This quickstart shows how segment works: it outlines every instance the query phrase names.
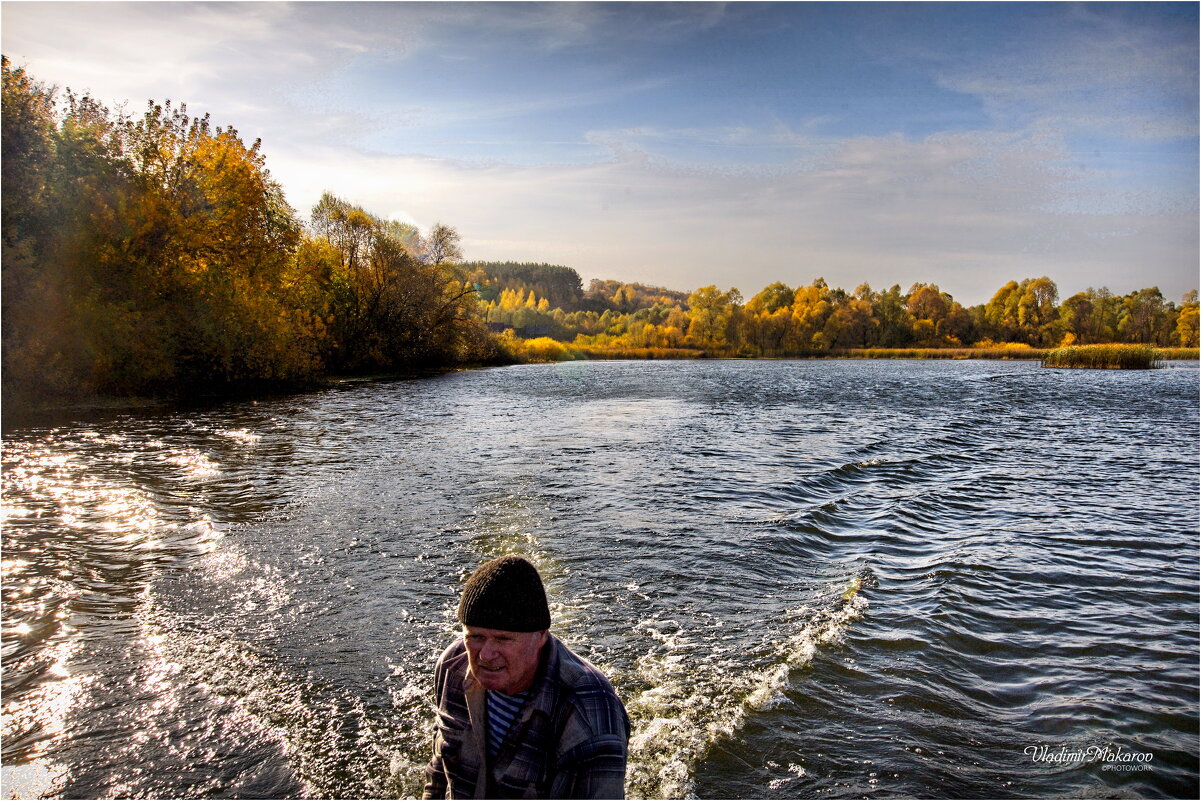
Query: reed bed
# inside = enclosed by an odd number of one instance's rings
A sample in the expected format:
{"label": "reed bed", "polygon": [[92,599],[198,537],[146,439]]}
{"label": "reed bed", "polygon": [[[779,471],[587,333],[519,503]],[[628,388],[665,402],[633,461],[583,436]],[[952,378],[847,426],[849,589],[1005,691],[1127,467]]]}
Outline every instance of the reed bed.
{"label": "reed bed", "polygon": [[680,348],[652,347],[613,347],[578,345],[572,346],[586,358],[601,360],[620,360],[624,359],[643,360],[672,359],[694,359],[707,357],[712,354],[700,350]]}
{"label": "reed bed", "polygon": [[1048,351],[1028,346],[1019,346],[1007,345],[994,347],[976,348],[891,348],[848,349],[829,352],[826,356],[834,356],[842,358],[885,359],[975,359],[1000,360],[1023,359],[1027,360],[1042,359]]}
{"label": "reed bed", "polygon": [[1168,348],[1158,348],[1159,358],[1166,361],[1195,361],[1201,359],[1201,349],[1197,348],[1177,347],[1170,347]]}
{"label": "reed bed", "polygon": [[1158,349],[1149,345],[1101,344],[1097,345],[1069,346],[1055,349],[1047,353],[1042,363],[1044,367],[1061,368],[1109,369],[1152,369],[1163,366],[1163,357]]}
{"label": "reed bed", "polygon": [[[1165,360],[1195,360],[1199,358],[1197,348],[1156,348],[1152,346],[1115,344],[1071,346],[1052,349],[1032,347],[1022,343],[1001,343],[982,347],[841,349],[776,355],[775,358],[848,358],[852,359],[1041,360],[1043,366],[1118,369],[1148,369],[1161,366]],[[506,342],[506,347],[517,362],[557,362],[577,360],[659,360],[738,357],[757,358],[751,354],[687,348],[608,346],[564,343],[547,337],[524,340],[513,337]]]}

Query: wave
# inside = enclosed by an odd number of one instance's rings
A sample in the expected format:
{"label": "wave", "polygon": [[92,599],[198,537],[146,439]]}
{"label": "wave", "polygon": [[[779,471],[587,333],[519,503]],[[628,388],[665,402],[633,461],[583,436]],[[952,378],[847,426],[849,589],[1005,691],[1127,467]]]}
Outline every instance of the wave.
{"label": "wave", "polygon": [[[299,675],[210,618],[203,620],[171,611],[149,592],[140,615],[147,670],[161,703],[138,722],[139,729],[160,742],[159,759],[216,758],[225,743],[231,744],[250,738],[260,750],[259,778],[222,776],[222,786],[238,788],[239,779],[260,784],[252,788],[266,797],[419,797],[424,765],[413,758],[421,753],[428,734],[427,686],[421,682],[390,688],[391,707],[370,703],[312,675]],[[156,720],[159,707],[185,714],[184,719]],[[204,753],[191,753],[187,743],[203,731]],[[120,760],[128,763],[136,757],[132,751]]]}
{"label": "wave", "polygon": [[803,607],[785,613],[785,624],[797,626],[789,636],[767,642],[750,654],[740,654],[735,638],[720,621],[710,619],[706,625],[687,628],[675,620],[650,620],[638,624],[660,644],[638,660],[635,679],[647,686],[626,703],[634,729],[631,739],[627,793],[628,797],[659,798],[695,797],[694,770],[716,744],[736,737],[751,715],[786,703],[790,675],[809,664],[820,647],[839,642],[850,624],[863,615],[868,605],[860,590],[875,583],[871,572],[864,572],[827,590],[827,603],[816,610]]}

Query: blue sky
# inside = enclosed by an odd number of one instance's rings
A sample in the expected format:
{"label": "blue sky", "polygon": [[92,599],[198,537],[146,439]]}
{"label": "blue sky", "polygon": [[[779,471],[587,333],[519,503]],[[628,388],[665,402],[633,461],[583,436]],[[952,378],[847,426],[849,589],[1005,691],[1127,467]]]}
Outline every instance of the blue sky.
{"label": "blue sky", "polygon": [[90,93],[135,112],[150,98],[179,100],[263,143],[269,166],[298,210],[306,211],[326,188],[378,214],[428,227],[439,220],[459,228],[468,257],[570,264],[585,275],[689,288],[736,285],[748,297],[773,280],[802,285],[819,276],[844,288],[934,282],[966,304],[983,302],[1007,280],[1050,275],[1064,297],[1093,285],[1122,293],[1156,284],[1173,300],[1198,284],[1198,5],[1194,3],[122,3],[0,3],[4,54],[46,82]]}

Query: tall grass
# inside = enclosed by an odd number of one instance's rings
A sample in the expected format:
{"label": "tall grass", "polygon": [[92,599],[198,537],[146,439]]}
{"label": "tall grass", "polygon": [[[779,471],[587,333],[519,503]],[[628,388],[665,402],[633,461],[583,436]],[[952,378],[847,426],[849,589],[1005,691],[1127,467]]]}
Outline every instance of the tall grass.
{"label": "tall grass", "polygon": [[[1198,360],[1198,348],[1155,348],[1149,345],[1130,345],[1116,344],[1069,346],[1052,349],[1035,348],[1023,343],[989,343],[977,347],[839,349],[781,355],[776,358],[941,359],[1041,360],[1046,367],[1085,367],[1119,369],[1143,369],[1160,366],[1163,360]],[[503,345],[516,362],[557,362],[575,360],[635,359],[650,360],[743,357],[756,358],[751,354],[738,354],[726,351],[701,350],[691,348],[639,347],[615,345],[568,344],[546,337],[524,340],[510,335],[501,339]]]}
{"label": "tall grass", "polygon": [[597,346],[581,345],[577,344],[572,347],[582,354],[585,358],[603,360],[619,360],[630,359],[649,360],[672,359],[692,359],[703,358],[709,355],[704,351],[683,348],[649,347]]}
{"label": "tall grass", "polygon": [[1197,360],[1201,359],[1201,349],[1196,348],[1178,347],[1157,348],[1160,360],[1179,361]]}
{"label": "tall grass", "polygon": [[883,348],[849,349],[831,351],[824,355],[845,358],[881,359],[982,359],[999,360],[1022,359],[1041,359],[1048,352],[1044,349],[1034,348],[1028,345],[1015,343],[1006,343],[988,347],[954,348]]}
{"label": "tall grass", "polygon": [[1097,345],[1069,346],[1055,349],[1048,352],[1042,362],[1044,367],[1063,368],[1124,369],[1150,369],[1162,366],[1162,354],[1151,345],[1104,344]]}

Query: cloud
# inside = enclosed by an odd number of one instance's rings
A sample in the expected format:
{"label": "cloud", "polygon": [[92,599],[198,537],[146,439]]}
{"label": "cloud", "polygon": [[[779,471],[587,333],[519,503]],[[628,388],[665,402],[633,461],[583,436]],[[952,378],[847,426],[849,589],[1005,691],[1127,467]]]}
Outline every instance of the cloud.
{"label": "cloud", "polygon": [[980,96],[992,118],[1009,127],[1040,125],[1068,133],[1099,132],[1134,139],[1160,139],[1197,136],[1198,52],[1195,22],[1190,28],[1130,23],[1116,14],[1076,6],[1065,20],[1036,29],[1023,29],[1028,36],[1009,39],[1006,46],[941,68],[938,83],[951,90]]}
{"label": "cloud", "polygon": [[730,16],[743,16],[742,10],[723,2],[677,3],[624,3],[522,2],[474,3],[440,3],[398,4],[397,13],[422,33],[417,48],[422,53],[446,47],[463,47],[466,41],[469,49],[506,50],[518,46],[527,52],[558,53],[582,50],[606,52],[642,45],[665,46],[717,27]]}
{"label": "cloud", "polygon": [[[655,282],[686,290],[709,284],[736,285],[748,296],[776,279],[797,285],[819,276],[849,289],[866,280],[877,288],[933,280],[964,303],[983,302],[1007,280],[1049,274],[1066,293],[1104,284],[1121,293],[1156,282],[1172,297],[1186,292],[1196,262],[1195,213],[1048,213],[1043,207],[1067,193],[1088,190],[1058,168],[1063,148],[1051,140],[1018,141],[1012,134],[941,135],[917,142],[895,137],[850,139],[815,167],[770,173],[704,170],[662,164],[635,150],[617,154],[607,161],[580,165],[472,165],[441,159],[390,156],[358,157],[325,174],[322,185],[307,162],[291,165],[311,201],[326,187],[380,214],[415,220],[423,228],[439,220],[459,228],[468,258],[542,261],[569,264],[588,276]],[[1129,264],[1156,265],[1134,275]]]}
{"label": "cloud", "polygon": [[369,116],[355,110],[312,112],[321,98],[302,89],[344,69],[362,53],[378,49],[383,35],[377,29],[360,29],[347,17],[312,26],[307,8],[284,3],[5,3],[2,48],[15,64],[28,66],[32,74],[62,87],[93,94],[99,101],[137,113],[147,100],[185,102],[192,114],[211,113],[217,124],[235,126],[251,139],[261,137],[268,143],[323,136],[342,142],[373,123]]}
{"label": "cloud", "polygon": [[599,129],[586,132],[584,138],[587,142],[610,147],[617,151],[640,150],[655,154],[683,165],[690,161],[686,158],[676,158],[672,154],[692,152],[704,154],[699,163],[715,166],[727,161],[769,162],[776,166],[828,148],[838,140],[795,131],[779,122],[768,129],[744,124],[705,127],[668,128],[649,125],[619,129]]}

